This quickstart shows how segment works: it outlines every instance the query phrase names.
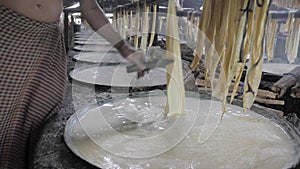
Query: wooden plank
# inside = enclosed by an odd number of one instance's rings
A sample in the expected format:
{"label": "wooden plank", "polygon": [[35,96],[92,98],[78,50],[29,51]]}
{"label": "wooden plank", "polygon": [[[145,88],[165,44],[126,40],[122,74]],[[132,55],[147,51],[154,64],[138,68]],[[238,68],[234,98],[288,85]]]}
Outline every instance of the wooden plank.
{"label": "wooden plank", "polygon": [[274,105],[284,105],[285,104],[284,100],[278,100],[268,99],[257,97],[255,99],[256,103],[257,102],[265,104]]}
{"label": "wooden plank", "polygon": [[278,94],[267,90],[258,89],[257,95],[262,97],[267,98],[276,99],[278,96]]}

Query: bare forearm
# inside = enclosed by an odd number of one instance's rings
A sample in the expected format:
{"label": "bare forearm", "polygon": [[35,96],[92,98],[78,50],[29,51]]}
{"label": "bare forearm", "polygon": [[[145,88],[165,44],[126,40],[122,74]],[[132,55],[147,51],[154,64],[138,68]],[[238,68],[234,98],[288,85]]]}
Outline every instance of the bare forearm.
{"label": "bare forearm", "polygon": [[[107,40],[115,47],[116,47],[122,56],[136,65],[141,69],[139,70],[143,70],[147,67],[143,64],[144,57],[143,53],[139,52],[135,52],[137,51],[129,45],[122,39],[120,35],[113,27],[109,22],[105,15],[104,11],[100,8],[95,0],[80,0],[80,4],[83,15],[88,22],[91,27],[98,33]],[[145,71],[141,71],[139,75],[139,76],[143,76],[144,72]]]}
{"label": "bare forearm", "polygon": [[106,17],[104,12],[98,5],[95,0],[80,0],[81,5],[81,9],[84,17],[88,22],[92,28],[96,31],[103,37],[106,39],[113,45],[117,44],[118,42],[122,40],[121,36],[119,34],[112,26]]}

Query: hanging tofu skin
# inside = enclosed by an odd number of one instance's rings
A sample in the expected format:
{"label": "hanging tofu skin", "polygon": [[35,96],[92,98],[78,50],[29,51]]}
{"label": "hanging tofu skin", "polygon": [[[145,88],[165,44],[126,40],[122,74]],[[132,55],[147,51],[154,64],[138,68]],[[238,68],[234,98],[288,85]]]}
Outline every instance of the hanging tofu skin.
{"label": "hanging tofu skin", "polygon": [[[226,92],[227,92],[232,80],[235,80],[234,88],[232,94],[231,103],[232,101],[234,96],[235,96],[241,77],[246,60],[246,55],[241,54],[241,51],[243,51],[245,41],[244,36],[247,26],[248,13],[241,11],[236,11],[236,18],[239,18],[238,22],[235,23],[237,24],[236,31],[236,40],[234,41],[234,45],[232,53],[230,53],[232,59],[231,60],[231,66],[228,71],[227,74],[227,87]],[[241,0],[237,5],[237,9],[246,9],[248,5],[248,0]],[[231,57],[226,55],[226,60],[228,56],[229,57]],[[224,97],[224,103],[226,100],[225,99]]]}
{"label": "hanging tofu skin", "polygon": [[286,31],[289,32],[291,24],[293,21],[295,14],[294,12],[289,12],[288,17],[286,24]]}
{"label": "hanging tofu skin", "polygon": [[139,20],[139,12],[140,10],[139,3],[137,3],[137,7],[135,17],[135,33],[134,42],[134,46],[137,50],[138,47],[139,41],[139,24],[140,26],[139,22],[140,18]]}
{"label": "hanging tofu skin", "polygon": [[117,25],[116,21],[117,21],[116,15],[117,15],[116,11],[114,11],[113,14],[112,24],[115,29],[117,30]]}
{"label": "hanging tofu skin", "polygon": [[199,63],[200,60],[203,54],[204,42],[205,42],[207,38],[206,37],[206,31],[210,22],[211,14],[212,10],[211,12],[212,1],[208,0],[205,0],[204,2],[202,15],[201,18],[199,25],[198,36],[198,43],[196,48],[194,52],[194,58],[190,66],[191,70],[195,70],[195,69]]}
{"label": "hanging tofu skin", "polygon": [[121,21],[122,19],[121,12],[120,10],[118,13],[117,25],[117,29],[119,32],[120,34],[121,32],[121,28],[122,30],[121,26],[122,28]]}
{"label": "hanging tofu skin", "polygon": [[155,34],[156,24],[157,10],[157,5],[153,5],[153,9],[152,22],[151,34],[149,44],[148,46],[151,47],[153,45]]}
{"label": "hanging tofu skin", "polygon": [[[213,64],[213,62],[219,62],[219,60],[216,61],[216,60],[212,58],[215,54],[215,43],[216,27],[219,19],[221,8],[221,4],[218,3],[218,0],[212,0],[211,6],[211,10],[214,9],[216,10],[212,13],[211,14],[210,22],[208,26],[209,29],[207,29],[206,34],[208,41],[205,41],[205,58],[204,63],[207,68],[206,70],[207,70],[205,77],[205,81],[207,82],[208,80],[208,76],[209,72],[212,72],[210,68]],[[221,0],[220,3],[222,2]]]}
{"label": "hanging tofu skin", "polygon": [[300,19],[298,18],[295,19],[295,24],[294,28],[295,32],[294,43],[293,54],[292,54],[294,58],[297,58],[299,46],[300,34]]}
{"label": "hanging tofu skin", "polygon": [[[206,76],[206,80],[209,79],[212,83],[218,77],[218,83],[212,85],[212,95],[217,98],[223,100],[223,112],[225,112],[226,103],[226,99],[232,82],[235,82],[232,96],[234,96],[239,85],[245,65],[248,54],[251,53],[250,61],[245,82],[244,108],[250,108],[254,101],[260,81],[261,76],[263,48],[262,46],[264,38],[265,26],[270,0],[261,1],[237,0],[224,1],[222,0],[205,0],[201,20],[199,25],[198,44],[194,52],[194,59],[190,67],[193,71],[198,64],[203,53],[203,47],[205,47],[205,59],[204,64],[207,69]],[[218,66],[221,66],[219,76],[217,76],[217,70]],[[231,98],[232,101],[234,97]]]}
{"label": "hanging tofu skin", "polygon": [[277,19],[272,19],[272,15],[270,14],[268,18],[267,27],[266,31],[267,31],[268,35],[267,33],[266,46],[266,52],[268,59],[268,61],[272,60],[274,55],[274,49],[275,43],[274,45],[276,32],[277,31],[278,25]]}
{"label": "hanging tofu skin", "polygon": [[142,19],[142,35],[141,44],[141,48],[144,52],[145,53],[146,53],[147,45],[148,37],[149,29],[149,25],[148,8],[146,2],[146,0],[144,1],[144,5],[143,10],[144,8]]}
{"label": "hanging tofu skin", "polygon": [[[246,28],[247,13],[242,11],[236,11],[236,18],[239,18],[236,29],[237,29],[236,34],[236,39],[233,50],[233,56],[231,56],[235,59],[234,63],[241,62],[245,62],[246,59],[244,58],[239,58],[243,56],[241,56],[241,52],[243,48],[244,32],[246,31],[245,26]],[[238,5],[238,9],[245,9],[247,8],[248,0],[241,0],[239,4]],[[232,74],[229,80],[230,80],[234,78],[235,74],[234,74],[236,69],[234,68],[232,68]],[[239,70],[239,66],[235,66],[238,68]]]}
{"label": "hanging tofu skin", "polygon": [[162,32],[163,19],[164,18],[160,16],[159,19],[159,32],[162,33],[161,30]]}
{"label": "hanging tofu skin", "polygon": [[288,48],[292,46],[291,45],[290,43],[291,43],[290,39],[291,37],[290,35],[292,31],[292,29],[291,25],[292,25],[295,13],[293,12],[289,12],[288,17],[288,19],[286,23],[286,30],[288,34],[286,40],[285,51],[287,54],[287,51],[291,49]]}
{"label": "hanging tofu skin", "polygon": [[[225,45],[227,41],[228,36],[228,32],[230,33],[234,33],[234,29],[232,26],[230,31],[229,29],[228,31],[228,26],[230,23],[229,16],[233,16],[232,14],[233,10],[229,10],[232,1],[219,1],[215,3],[216,5],[216,12],[212,15],[214,15],[212,21],[216,23],[211,26],[215,26],[216,33],[215,40],[212,41],[212,45],[214,45],[217,53],[213,55],[208,52],[205,58],[205,62],[208,70],[210,71],[209,78],[211,81],[216,78],[215,77],[216,71],[218,64],[221,59],[221,66],[220,73],[217,85],[212,84],[213,93],[212,93],[214,97],[221,99],[224,99],[226,92],[225,92],[227,87],[225,86],[227,85],[226,74],[227,66],[223,64],[229,64],[226,62],[230,60],[230,58],[224,58],[225,53],[224,52]],[[213,48],[211,46],[211,52]],[[232,20],[234,20],[233,17]]]}
{"label": "hanging tofu skin", "polygon": [[197,42],[197,39],[199,31],[200,17],[196,17],[195,29],[193,37],[193,41]]}
{"label": "hanging tofu skin", "polygon": [[126,12],[126,33],[125,31],[126,35],[126,39],[128,35],[129,37],[131,29],[130,26],[130,21],[131,23],[130,18],[130,12],[128,9]]}
{"label": "hanging tofu skin", "polygon": [[[226,97],[228,94],[228,90],[231,83],[234,79],[235,82],[232,95],[231,100],[232,101],[239,85],[246,59],[251,47],[251,43],[253,43],[253,49],[251,58],[253,62],[249,72],[251,72],[251,79],[249,79],[250,93],[253,93],[252,97],[245,97],[253,101],[253,98],[255,98],[257,89],[260,82],[261,75],[262,57],[262,46],[265,21],[269,5],[266,2],[263,7],[255,7],[261,9],[255,9],[250,14],[238,9],[247,9],[248,5],[248,1],[242,1],[230,1],[234,4],[229,5],[234,8],[230,10],[230,17],[229,21],[230,29],[228,33],[228,39],[226,51],[225,56],[222,60],[222,65],[221,69],[223,69],[224,73],[221,72],[218,82],[217,88],[213,92],[214,96],[221,99],[223,96],[223,111],[225,112],[226,101]],[[254,16],[256,16],[255,25],[254,37],[252,39],[253,26],[253,22]],[[253,103],[244,103],[244,107],[250,108]],[[221,36],[217,34],[216,37],[216,44],[221,41],[217,39]],[[244,101],[248,101],[246,98]],[[225,5],[222,6],[225,8]]]}
{"label": "hanging tofu skin", "polygon": [[253,35],[251,56],[249,66],[247,70],[247,72],[244,87],[244,100],[243,102],[244,106],[244,110],[249,109],[252,105],[254,103],[258,88],[261,80],[262,72],[263,54],[263,50],[262,46],[264,37],[265,29],[265,25],[267,17],[270,0],[265,0],[261,5],[261,7],[256,4],[257,5],[254,5],[255,14],[254,31]]}
{"label": "hanging tofu skin", "polygon": [[167,52],[167,58],[172,58],[174,59],[174,63],[167,66],[167,104],[165,110],[165,115],[170,115],[170,116],[179,114],[184,113],[185,105],[185,92],[183,80],[182,67],[180,47],[180,42],[178,30],[178,19],[176,15],[175,3],[173,0],[169,0],[168,3],[167,26],[166,38]]}
{"label": "hanging tofu skin", "polygon": [[129,24],[128,28],[129,30],[129,34],[130,40],[128,41],[132,41],[132,37],[134,34],[134,28],[133,30],[134,27],[133,22],[134,24],[133,19],[133,12],[131,9],[129,16]]}
{"label": "hanging tofu skin", "polygon": [[189,11],[187,12],[186,23],[187,23],[186,25],[186,29],[185,36],[187,40],[188,38],[188,37],[190,30],[190,25],[189,27],[190,23],[189,25],[189,19],[191,11]]}
{"label": "hanging tofu skin", "polygon": [[128,14],[126,10],[124,8],[123,13],[123,33],[122,31],[123,35],[123,39],[124,39],[128,38],[126,37],[127,35],[126,31],[127,33],[128,22]]}
{"label": "hanging tofu skin", "polygon": [[270,51],[268,51],[270,41],[270,37],[272,33],[271,32],[272,17],[272,13],[269,13],[268,17],[267,18],[265,30],[265,38],[264,45],[265,49],[264,49],[268,58],[268,62],[269,61],[272,59],[270,55],[269,56]]}
{"label": "hanging tofu skin", "polygon": [[246,60],[251,49],[252,40],[251,38],[253,33],[254,17],[254,12],[250,12],[248,13],[247,28],[244,41],[243,47],[242,56],[244,60],[244,61],[240,68],[240,72],[236,79],[233,90],[233,93],[231,99],[231,104],[233,100],[236,92],[238,88],[243,72],[246,61]]}
{"label": "hanging tofu skin", "polygon": [[290,33],[288,35],[289,39],[288,37],[287,55],[287,56],[289,63],[294,63],[296,58],[297,58],[299,43],[300,21],[300,19],[299,18],[295,18],[290,27]]}
{"label": "hanging tofu skin", "polygon": [[131,36],[133,33],[134,28],[133,30],[134,27],[134,21],[133,16],[133,12],[131,9],[130,14],[130,24]]}
{"label": "hanging tofu skin", "polygon": [[195,19],[195,11],[193,11],[191,17],[190,23],[188,24],[189,26],[189,39],[192,40],[193,38],[193,30]]}
{"label": "hanging tofu skin", "polygon": [[124,39],[124,33],[123,35],[124,31],[124,14],[122,10],[120,12],[119,25],[120,25],[119,28],[119,32],[122,38]]}
{"label": "hanging tofu skin", "polygon": [[[237,84],[239,83],[238,78],[239,73],[240,73],[242,65],[242,61],[240,59],[240,52],[242,48],[243,39],[245,30],[246,18],[246,14],[239,9],[246,9],[248,0],[232,0],[231,3],[225,3],[222,5],[225,9],[225,6],[229,5],[230,7],[227,15],[230,16],[228,20],[228,26],[229,28],[228,33],[228,37],[227,48],[225,52],[224,57],[221,52],[221,59],[222,58],[220,74],[216,88],[213,92],[213,96],[223,100],[223,114],[226,110],[226,103],[227,105],[226,98],[229,91],[229,87],[235,78]],[[220,40],[215,40],[218,47],[216,48],[220,53],[225,44],[220,44],[223,46],[218,45],[217,42],[220,42]],[[217,34],[216,39],[222,37],[221,35]],[[227,16],[224,13],[221,17]],[[216,29],[223,31],[223,29],[218,28]]]}

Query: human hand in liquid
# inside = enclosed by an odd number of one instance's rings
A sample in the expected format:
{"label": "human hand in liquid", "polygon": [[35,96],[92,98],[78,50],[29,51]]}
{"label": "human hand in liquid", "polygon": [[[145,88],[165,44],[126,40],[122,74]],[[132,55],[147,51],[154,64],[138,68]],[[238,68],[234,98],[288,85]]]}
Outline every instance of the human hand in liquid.
{"label": "human hand in liquid", "polygon": [[145,73],[148,73],[148,69],[146,69],[146,67],[144,63],[145,61],[145,56],[143,51],[141,50],[137,50],[132,47],[129,45],[125,43],[122,46],[117,48],[121,55],[129,61],[136,65],[141,70],[138,73],[138,78],[144,77]]}

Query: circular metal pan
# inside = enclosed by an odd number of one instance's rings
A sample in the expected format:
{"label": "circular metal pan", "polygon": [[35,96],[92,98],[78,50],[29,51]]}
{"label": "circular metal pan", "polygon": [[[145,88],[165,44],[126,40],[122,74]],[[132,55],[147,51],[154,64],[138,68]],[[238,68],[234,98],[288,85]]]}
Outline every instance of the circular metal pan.
{"label": "circular metal pan", "polygon": [[[262,168],[266,169],[281,168],[294,168],[299,160],[299,146],[300,142],[299,133],[284,119],[271,112],[266,111],[260,107],[255,107],[255,112],[250,110],[244,113],[242,107],[231,105],[220,123],[219,120],[221,115],[222,103],[208,98],[200,97],[186,93],[185,113],[177,116],[158,116],[164,112],[166,101],[165,92],[145,94],[134,93],[131,97],[123,96],[92,105],[80,110],[69,119],[65,126],[64,138],[67,145],[75,154],[84,160],[100,168],[120,168],[145,169],[170,168],[174,169],[191,168]],[[201,138],[207,137],[206,141],[201,142]],[[146,120],[151,118],[152,123]]]}
{"label": "circular metal pan", "polygon": [[80,32],[75,32],[75,35],[91,35],[95,33],[95,31],[91,30],[86,30],[88,31]]}
{"label": "circular metal pan", "polygon": [[262,72],[263,74],[262,78],[264,81],[275,82],[276,82],[282,78],[285,73],[289,73],[292,69],[300,65],[293,64],[277,63],[264,63],[262,68]]}
{"label": "circular metal pan", "polygon": [[74,46],[74,48],[73,49],[78,51],[89,52],[106,52],[113,51],[117,52],[117,51],[113,46],[109,45],[77,45],[79,46]]}
{"label": "circular metal pan", "polygon": [[71,78],[77,81],[89,84],[96,85],[114,87],[125,87],[123,88],[132,87],[148,87],[161,86],[165,86],[167,81],[166,73],[166,69],[152,69],[142,78],[138,79],[136,72],[131,73],[127,73],[126,69],[126,65],[119,65],[117,66],[92,66],[79,68],[72,71],[70,73]]}
{"label": "circular metal pan", "polygon": [[76,55],[73,57],[76,61],[92,63],[96,63],[111,64],[128,63],[129,61],[124,58],[117,52],[81,52],[80,54]]}
{"label": "circular metal pan", "polygon": [[86,36],[88,37],[75,37],[75,40],[85,41],[90,40],[95,41],[93,40],[98,41],[105,41],[107,40],[101,37],[90,37]]}
{"label": "circular metal pan", "polygon": [[292,64],[276,63],[264,63],[262,67],[262,72],[263,72],[279,76],[281,76],[286,73],[290,72],[291,70],[298,66],[300,66],[300,65]]}
{"label": "circular metal pan", "polygon": [[75,40],[75,42],[73,43],[80,45],[109,45],[111,44],[107,41],[103,40],[92,40],[86,39],[88,40]]}
{"label": "circular metal pan", "polygon": [[90,38],[101,39],[105,39],[99,35],[95,33],[91,34],[79,34],[75,35],[75,38]]}

